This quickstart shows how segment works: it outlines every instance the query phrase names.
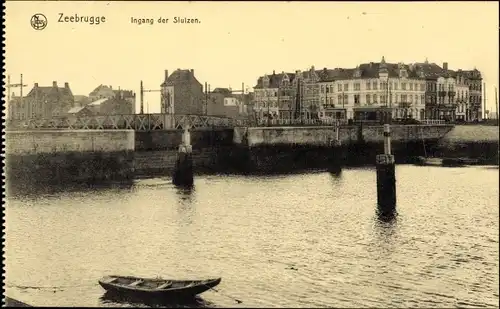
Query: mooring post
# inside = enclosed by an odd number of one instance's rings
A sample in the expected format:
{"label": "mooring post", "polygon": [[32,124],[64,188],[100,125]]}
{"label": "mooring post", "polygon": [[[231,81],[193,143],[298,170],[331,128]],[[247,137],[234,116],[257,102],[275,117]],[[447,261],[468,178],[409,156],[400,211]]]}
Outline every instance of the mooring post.
{"label": "mooring post", "polygon": [[194,181],[193,173],[192,150],[192,146],[190,143],[190,135],[189,126],[185,126],[182,136],[182,142],[179,146],[175,168],[173,176],[173,184],[177,186],[189,187],[193,185]]}
{"label": "mooring post", "polygon": [[390,125],[385,123],[384,128],[384,154],[380,154],[376,156],[377,189],[377,199],[379,211],[383,214],[389,215],[395,213],[396,203],[396,196],[395,161],[394,157],[391,153],[391,148]]}

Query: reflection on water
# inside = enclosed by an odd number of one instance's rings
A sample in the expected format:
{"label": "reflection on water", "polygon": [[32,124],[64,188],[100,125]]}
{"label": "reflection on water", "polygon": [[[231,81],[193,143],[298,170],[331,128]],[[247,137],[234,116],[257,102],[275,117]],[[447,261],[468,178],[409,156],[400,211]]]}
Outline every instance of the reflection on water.
{"label": "reflection on water", "polygon": [[[141,179],[130,186],[62,191],[9,197],[6,209],[6,271],[7,295],[38,306],[185,306],[177,304],[153,304],[113,298],[95,283],[104,275],[114,274],[185,279],[223,278],[217,290],[203,293],[201,303],[186,306],[221,307],[493,307],[498,305],[498,216],[498,170],[475,167],[443,169],[400,165],[396,167],[397,184],[397,213],[386,215],[377,211],[375,168],[352,168],[343,170],[260,176],[216,175],[197,176],[192,189],[175,188],[169,178]],[[40,286],[81,286],[56,291],[20,290],[15,285]]]}
{"label": "reflection on water", "polygon": [[198,296],[194,298],[180,301],[172,301],[167,299],[155,298],[141,298],[129,296],[125,296],[107,291],[100,298],[100,304],[104,306],[128,306],[141,307],[186,308],[210,308],[214,307],[214,304]]}

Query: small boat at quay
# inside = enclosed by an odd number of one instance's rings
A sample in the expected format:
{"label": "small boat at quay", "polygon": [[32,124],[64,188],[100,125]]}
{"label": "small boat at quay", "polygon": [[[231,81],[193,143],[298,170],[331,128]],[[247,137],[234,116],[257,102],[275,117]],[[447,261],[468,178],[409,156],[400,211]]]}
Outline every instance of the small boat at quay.
{"label": "small boat at quay", "polygon": [[216,286],[221,282],[221,278],[217,278],[201,280],[176,280],[157,278],[144,278],[129,276],[106,276],[99,280],[99,284],[108,292],[119,294],[123,296],[140,297],[171,299],[180,299],[193,298],[197,295],[202,293]]}
{"label": "small boat at quay", "polygon": [[417,165],[426,166],[442,166],[443,161],[444,160],[440,158],[424,157],[420,156],[416,158],[416,163]]}

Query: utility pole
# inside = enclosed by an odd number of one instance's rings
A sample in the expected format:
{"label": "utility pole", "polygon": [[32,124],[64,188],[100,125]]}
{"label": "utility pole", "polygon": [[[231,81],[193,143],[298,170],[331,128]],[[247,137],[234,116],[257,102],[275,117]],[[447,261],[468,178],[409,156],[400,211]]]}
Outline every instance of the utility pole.
{"label": "utility pole", "polygon": [[143,86],[143,82],[141,79],[140,84],[140,114],[144,114],[144,104],[143,100],[144,92]]}
{"label": "utility pole", "polygon": [[[7,86],[6,84],[7,92],[7,107],[8,105],[10,110],[11,92],[11,88],[15,88],[20,87],[20,104],[22,109],[23,107],[23,88],[29,86],[25,84],[23,84],[23,74],[20,74],[20,83],[12,84],[11,83],[10,79],[10,75],[7,76]],[[14,111],[10,111],[9,109],[9,113]]]}
{"label": "utility pole", "polygon": [[482,120],[486,117],[482,116],[485,115],[486,107],[486,87],[484,82],[483,84],[483,109],[481,114]]}
{"label": "utility pole", "polygon": [[207,82],[205,82],[205,115],[208,115],[208,95]]}
{"label": "utility pole", "polygon": [[498,102],[497,93],[497,89],[495,86],[495,106],[497,122],[497,126],[500,126],[500,120],[499,115]]}
{"label": "utility pole", "polygon": [[[141,79],[140,86],[140,114],[144,114],[144,93],[147,92],[160,92],[163,90],[156,90],[144,89],[143,85],[143,81]],[[148,112],[149,114],[149,110],[148,108]],[[162,113],[164,112],[163,110]]]}

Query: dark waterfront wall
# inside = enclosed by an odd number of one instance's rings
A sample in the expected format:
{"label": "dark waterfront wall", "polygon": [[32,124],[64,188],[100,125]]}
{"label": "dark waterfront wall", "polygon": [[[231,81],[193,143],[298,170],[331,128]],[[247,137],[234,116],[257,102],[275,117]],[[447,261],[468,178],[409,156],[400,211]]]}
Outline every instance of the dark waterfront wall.
{"label": "dark waterfront wall", "polygon": [[45,153],[20,155],[18,154],[6,154],[6,182],[8,190],[24,189],[28,187],[34,186],[57,185],[61,184],[96,183],[108,181],[128,181],[133,179],[134,175],[134,151],[92,152],[80,152],[73,151],[69,152]]}
{"label": "dark waterfront wall", "polygon": [[[135,170],[135,176],[141,178],[151,176],[171,176],[174,170],[178,152],[177,150],[157,150],[155,151],[137,151],[135,154],[135,162],[134,166]],[[193,148],[192,154],[193,164],[193,169],[196,174],[205,173],[215,173],[229,171],[233,168],[229,163],[228,159],[233,147],[228,146],[226,147],[213,147],[198,149]]]}
{"label": "dark waterfront wall", "polygon": [[[258,172],[261,173],[287,172],[310,169],[330,169],[342,166],[375,165],[376,154],[380,154],[384,151],[383,143],[361,142],[338,146],[326,146],[286,145],[247,147],[237,145],[231,148],[226,155],[226,162],[239,171],[246,173]],[[395,156],[396,164],[405,164],[414,162],[414,156],[435,155],[437,148],[437,140],[434,140],[425,142],[425,150],[423,142],[392,142],[392,152]]]}
{"label": "dark waterfront wall", "polygon": [[[138,151],[173,150],[178,148],[182,141],[182,130],[166,130],[146,132],[135,132],[135,150]],[[220,147],[231,146],[233,142],[233,129],[192,129],[190,132],[192,149],[201,149],[211,147]]]}
{"label": "dark waterfront wall", "polygon": [[67,130],[51,131],[6,131],[6,144],[5,163],[6,181],[7,191],[12,192],[28,189],[35,186],[39,187],[64,184],[69,186],[80,183],[96,183],[108,181],[131,181],[134,176],[134,131],[128,130],[85,130],[71,131]]}

